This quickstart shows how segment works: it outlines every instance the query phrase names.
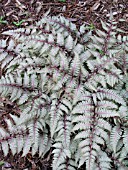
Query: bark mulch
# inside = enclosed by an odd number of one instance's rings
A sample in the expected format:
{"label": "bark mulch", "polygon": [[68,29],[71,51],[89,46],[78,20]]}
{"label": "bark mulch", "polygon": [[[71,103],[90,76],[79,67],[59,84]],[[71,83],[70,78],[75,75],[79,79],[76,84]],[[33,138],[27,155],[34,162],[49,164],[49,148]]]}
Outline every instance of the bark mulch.
{"label": "bark mulch", "polygon": [[[28,25],[33,24],[37,21],[41,19],[44,13],[50,9],[50,15],[62,15],[64,16],[76,24],[78,27],[84,23],[90,26],[91,25],[98,28],[101,28],[100,20],[107,21],[109,18],[110,10],[112,11],[114,16],[117,20],[121,18],[127,19],[123,24],[119,23],[119,27],[127,31],[128,33],[128,0],[65,0],[65,2],[61,2],[61,0],[5,0],[0,0],[0,39],[4,38],[1,33],[6,30],[19,28],[20,27],[24,27]],[[37,154],[33,158],[30,152],[26,157],[22,158],[20,154],[13,156],[12,157],[11,153],[4,157],[2,152],[0,152],[0,161],[5,161],[11,164],[13,169],[18,170],[45,170],[51,170],[51,160],[50,155],[46,155],[45,159],[39,159]],[[6,125],[3,119],[4,117],[8,117],[9,113],[17,111],[15,106],[13,106],[5,100],[4,106],[0,106],[0,125],[5,126]],[[5,99],[0,98],[0,101]]]}

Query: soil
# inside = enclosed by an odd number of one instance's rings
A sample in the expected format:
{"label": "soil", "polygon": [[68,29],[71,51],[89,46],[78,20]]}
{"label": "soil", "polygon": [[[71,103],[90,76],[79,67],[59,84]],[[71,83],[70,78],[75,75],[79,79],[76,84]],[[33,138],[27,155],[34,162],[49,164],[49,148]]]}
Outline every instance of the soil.
{"label": "soil", "polygon": [[[127,21],[122,24],[119,23],[119,27],[128,32],[128,0],[65,0],[65,2],[61,2],[61,0],[26,0],[0,0],[0,17],[3,17],[2,23],[0,19],[0,39],[4,38],[2,34],[1,33],[6,30],[19,28],[29,26],[27,25],[34,24],[34,23],[42,18],[44,13],[50,9],[50,15],[62,15],[64,16],[76,24],[78,27],[84,23],[88,25],[93,25],[97,28],[101,28],[100,20],[107,21],[109,17],[110,11],[111,10],[114,16],[117,20],[121,18],[125,19]],[[15,155],[17,156],[12,156],[11,153],[4,157],[2,151],[0,154],[0,161],[3,160],[9,163],[13,166],[11,167],[16,170],[24,170],[28,168],[28,170],[40,170],[38,169],[45,170],[50,170],[51,168],[51,160],[48,160],[49,155],[48,155],[43,159],[39,159],[37,155],[33,157],[29,154],[24,158],[21,157],[21,154]],[[8,108],[9,104],[7,102],[3,108],[0,107],[0,114],[1,114],[0,118],[7,115],[11,112],[9,111],[14,111],[12,106]],[[0,124],[0,125],[4,125],[5,122],[1,119]]]}

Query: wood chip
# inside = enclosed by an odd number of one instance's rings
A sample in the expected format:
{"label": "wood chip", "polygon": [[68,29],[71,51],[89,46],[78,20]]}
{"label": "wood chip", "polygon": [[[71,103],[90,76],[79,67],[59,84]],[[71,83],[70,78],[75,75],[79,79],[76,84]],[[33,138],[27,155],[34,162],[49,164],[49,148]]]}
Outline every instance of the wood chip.
{"label": "wood chip", "polygon": [[20,0],[15,0],[20,9],[26,9],[26,7],[22,4],[20,4],[22,3],[18,1]]}
{"label": "wood chip", "polygon": [[91,7],[91,11],[94,11],[98,9],[100,5],[100,1],[98,1]]}
{"label": "wood chip", "polygon": [[8,0],[6,4],[4,5],[7,6],[11,1],[12,0]]}

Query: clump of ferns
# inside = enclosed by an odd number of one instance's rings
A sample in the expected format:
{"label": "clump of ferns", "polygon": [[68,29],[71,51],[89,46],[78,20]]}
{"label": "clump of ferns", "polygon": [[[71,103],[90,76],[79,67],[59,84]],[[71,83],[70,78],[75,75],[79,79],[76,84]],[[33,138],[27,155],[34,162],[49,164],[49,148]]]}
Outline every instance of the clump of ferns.
{"label": "clump of ferns", "polygon": [[11,119],[6,119],[8,130],[3,127],[0,128],[0,138],[1,148],[6,156],[10,149],[13,154],[22,152],[22,156],[26,156],[29,151],[34,156],[37,152],[42,159],[52,149],[53,158],[52,165],[53,170],[59,170],[63,169],[74,170],[83,166],[86,170],[98,169],[102,170],[119,169],[127,169],[128,149],[128,128],[127,130],[128,121],[127,117],[128,113],[128,102],[125,93],[127,92],[128,50],[128,37],[126,33],[121,37],[121,30],[117,28],[117,24],[112,17],[108,23],[101,22],[103,30],[95,29],[95,34],[92,34],[92,31],[87,32],[85,24],[77,30],[76,25],[63,17],[54,17],[44,16],[41,20],[34,25],[28,27],[15,30],[10,30],[3,33],[5,35],[10,37],[0,41],[0,52],[1,70],[5,73],[1,76],[0,83],[0,92],[2,97],[6,98],[12,102],[16,103],[20,111],[20,117],[10,113]]}

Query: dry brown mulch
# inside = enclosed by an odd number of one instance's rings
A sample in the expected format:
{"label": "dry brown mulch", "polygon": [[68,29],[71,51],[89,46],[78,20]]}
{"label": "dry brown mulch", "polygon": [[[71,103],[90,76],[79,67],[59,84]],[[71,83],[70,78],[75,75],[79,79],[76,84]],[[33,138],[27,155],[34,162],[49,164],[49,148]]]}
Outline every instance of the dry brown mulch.
{"label": "dry brown mulch", "polygon": [[[7,22],[6,24],[1,24],[0,22],[0,33],[5,30],[12,29],[19,27],[14,24],[14,22],[19,22],[23,20],[25,21],[19,26],[26,26],[32,24],[36,21],[40,19],[46,11],[50,8],[51,10],[50,15],[62,15],[76,23],[79,27],[82,23],[86,23],[88,25],[92,24],[96,26],[96,27],[100,27],[100,20],[107,21],[109,17],[110,10],[112,10],[113,14],[116,19],[123,18],[127,20],[128,22],[128,0],[76,0],[68,0],[64,3],[62,2],[58,2],[61,0],[31,0],[27,1],[23,0],[0,0],[0,16],[3,16],[4,18]],[[128,28],[127,23],[122,28],[128,30]]]}
{"label": "dry brown mulch", "polygon": [[[0,38],[4,38],[1,34],[3,31],[20,27],[24,27],[28,25],[32,24],[36,21],[40,20],[45,12],[50,8],[50,15],[62,15],[64,16],[73,22],[77,24],[78,27],[84,23],[88,25],[92,24],[96,27],[100,28],[101,27],[100,22],[100,20],[107,21],[109,17],[110,10],[112,10],[113,14],[116,19],[122,18],[126,19],[126,22],[122,25],[118,25],[124,30],[128,31],[128,0],[66,0],[66,2],[59,2],[59,0],[0,0],[0,17],[2,16],[4,21],[6,21],[6,23],[1,23],[0,21]],[[3,154],[1,152],[0,155],[0,161],[3,160],[10,162],[14,169],[18,170],[22,170],[26,168],[33,170],[37,170],[39,169],[46,170],[50,170],[50,162],[52,161],[42,160],[37,157],[39,156],[31,157],[28,153],[28,156],[24,158],[21,158],[21,155],[17,155],[13,157],[12,156],[11,154],[4,158]],[[6,116],[10,111],[7,110],[8,108],[2,110],[0,107],[0,114]],[[24,22],[18,26],[14,25],[17,24],[24,19]],[[0,121],[1,125],[5,123],[2,120]]]}

